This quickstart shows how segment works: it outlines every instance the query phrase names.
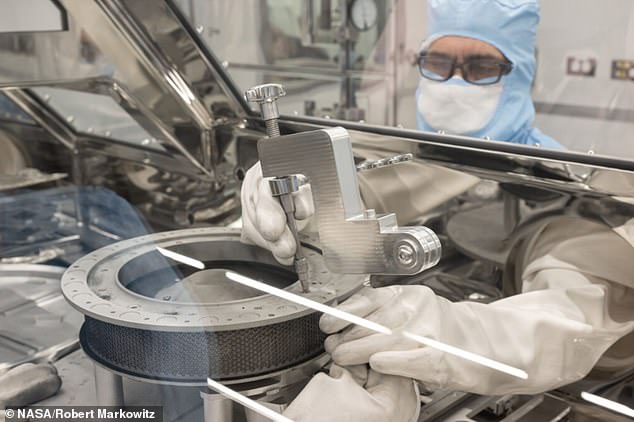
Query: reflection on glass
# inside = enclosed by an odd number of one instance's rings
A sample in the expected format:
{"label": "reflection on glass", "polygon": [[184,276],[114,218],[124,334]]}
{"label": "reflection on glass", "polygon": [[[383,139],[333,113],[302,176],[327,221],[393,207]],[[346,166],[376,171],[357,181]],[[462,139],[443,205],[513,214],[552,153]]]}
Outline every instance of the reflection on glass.
{"label": "reflection on glass", "polygon": [[[634,131],[634,86],[630,82],[634,73],[633,50],[623,35],[629,31],[634,4],[620,1],[618,7],[605,8],[590,0],[539,3],[539,13],[535,3],[527,2],[515,17],[493,7],[471,10],[461,14],[463,20],[455,20],[456,1],[443,2],[443,6],[428,9],[428,3],[415,0],[395,1],[376,0],[376,24],[355,26],[353,13],[338,6],[349,2],[325,2],[314,0],[303,2],[254,2],[239,0],[229,5],[203,0],[181,0],[179,4],[192,23],[202,28],[201,36],[218,57],[228,64],[228,71],[242,90],[260,83],[274,82],[288,85],[288,96],[278,104],[283,113],[366,121],[375,124],[467,135],[534,146],[634,158],[634,149],[620,142]],[[451,47],[438,45],[440,33],[456,37],[467,34],[493,49],[497,63],[512,64],[512,70],[486,90],[460,85],[460,71],[446,82],[425,85],[418,71],[417,57],[422,50],[432,48],[461,63],[483,53],[488,61],[490,51],[462,43]],[[230,23],[237,13],[246,24],[238,27]],[[567,12],[573,8],[579,12],[572,16]],[[337,34],[348,34],[348,40]]]}
{"label": "reflection on glass", "polygon": [[[91,93],[55,88],[43,87],[32,89],[36,94],[47,101],[49,105],[64,117],[77,131],[101,136],[110,137],[122,141],[157,150],[164,150],[159,142],[151,136],[125,111],[110,97]],[[90,103],[90,107],[85,106]]]}
{"label": "reflection on glass", "polygon": [[2,5],[3,7],[3,12],[0,16],[0,32],[12,33],[21,32],[37,32],[62,31],[68,29],[68,24],[65,10],[55,0],[5,0]]}
{"label": "reflection on glass", "polygon": [[[312,0],[307,2],[283,1],[250,2],[241,0],[230,4],[195,0],[178,2],[181,8],[193,24],[202,29],[201,36],[214,53],[227,64],[231,75],[242,91],[261,83],[273,82],[286,84],[288,95],[280,105],[281,112],[357,120],[363,119],[380,124],[393,124],[390,110],[386,108],[385,100],[395,88],[392,64],[386,58],[386,48],[389,41],[384,35],[393,29],[387,27],[386,18],[390,4],[384,0],[376,0],[376,16],[349,15],[347,8],[349,2],[326,2]],[[231,23],[238,13],[243,24],[239,30]]]}

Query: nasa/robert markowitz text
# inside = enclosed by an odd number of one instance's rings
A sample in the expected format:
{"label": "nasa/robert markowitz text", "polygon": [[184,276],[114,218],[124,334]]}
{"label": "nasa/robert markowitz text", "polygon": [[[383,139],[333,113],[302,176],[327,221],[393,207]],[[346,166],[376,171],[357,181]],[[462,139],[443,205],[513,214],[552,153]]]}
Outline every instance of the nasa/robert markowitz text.
{"label": "nasa/robert markowitz text", "polygon": [[162,408],[157,406],[141,407],[143,406],[125,407],[115,407],[109,406],[105,407],[93,406],[95,407],[85,406],[75,407],[63,406],[59,407],[49,406],[31,406],[33,407],[19,408],[7,409],[5,416],[8,422],[15,417],[15,419],[34,419],[40,421],[97,421],[101,420],[116,421],[143,421],[162,422]]}

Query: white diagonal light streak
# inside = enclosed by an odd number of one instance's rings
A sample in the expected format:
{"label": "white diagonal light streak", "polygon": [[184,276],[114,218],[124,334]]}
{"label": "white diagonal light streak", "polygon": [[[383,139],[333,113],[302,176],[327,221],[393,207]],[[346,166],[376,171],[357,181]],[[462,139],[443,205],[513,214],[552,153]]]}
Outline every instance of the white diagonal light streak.
{"label": "white diagonal light streak", "polygon": [[407,332],[401,333],[405,337],[427,346],[431,347],[450,354],[488,367],[522,379],[527,379],[528,375],[525,371],[474,353],[440,342],[436,340]]}
{"label": "white diagonal light streak", "polygon": [[228,279],[258,290],[262,291],[292,302],[344,320],[380,333],[389,335],[392,334],[392,330],[386,327],[376,323],[349,313],[340,310],[289,292],[285,290],[279,289],[236,273],[227,271],[225,274]]}
{"label": "white diagonal light streak", "polygon": [[251,399],[241,394],[208,377],[207,382],[209,387],[224,396],[239,403],[248,408],[276,422],[293,422],[292,420],[252,399]]}
{"label": "white diagonal light streak", "polygon": [[634,418],[634,409],[631,408],[625,405],[596,395],[591,393],[585,392],[581,392],[581,398],[587,401],[599,406],[604,407],[618,413]]}
{"label": "white diagonal light streak", "polygon": [[156,247],[157,251],[159,252],[164,256],[171,259],[184,264],[191,266],[200,270],[203,270],[205,267],[204,263],[196,259],[159,247]]}

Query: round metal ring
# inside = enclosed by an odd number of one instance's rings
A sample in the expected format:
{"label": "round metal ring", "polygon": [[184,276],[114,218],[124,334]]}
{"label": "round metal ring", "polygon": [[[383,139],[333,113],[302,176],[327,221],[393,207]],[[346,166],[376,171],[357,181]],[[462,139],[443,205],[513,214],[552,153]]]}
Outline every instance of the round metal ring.
{"label": "round metal ring", "polygon": [[[326,267],[317,242],[308,238],[301,239],[305,255],[309,262],[311,278],[310,292],[304,294],[292,268],[282,266],[273,259],[271,253],[256,246],[240,243],[240,231],[236,229],[204,228],[160,233],[128,240],[102,248],[78,260],[62,276],[62,291],[72,305],[86,316],[81,335],[82,346],[91,357],[105,366],[142,378],[180,382],[197,382],[211,376],[217,379],[232,379],[253,377],[291,367],[323,353],[323,336],[318,327],[319,315],[313,310],[277,297],[244,287],[234,288],[224,276],[227,271],[243,272],[248,276],[320,303],[335,303],[351,295],[367,280],[367,276],[332,274]],[[186,297],[161,296],[165,286],[186,284],[201,287]],[[218,284],[210,287],[209,281]]]}

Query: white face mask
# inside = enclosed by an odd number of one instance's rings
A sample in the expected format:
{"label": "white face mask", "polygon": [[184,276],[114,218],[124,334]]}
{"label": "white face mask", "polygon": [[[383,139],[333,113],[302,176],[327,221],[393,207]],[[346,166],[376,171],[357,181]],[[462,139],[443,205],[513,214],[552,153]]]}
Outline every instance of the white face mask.
{"label": "white face mask", "polygon": [[427,123],[435,129],[454,134],[463,134],[477,131],[486,126],[495,113],[502,93],[502,84],[479,86],[467,83],[458,77],[453,77],[448,82],[437,82],[424,78],[420,78],[419,85],[420,94],[417,100],[417,109]]}

